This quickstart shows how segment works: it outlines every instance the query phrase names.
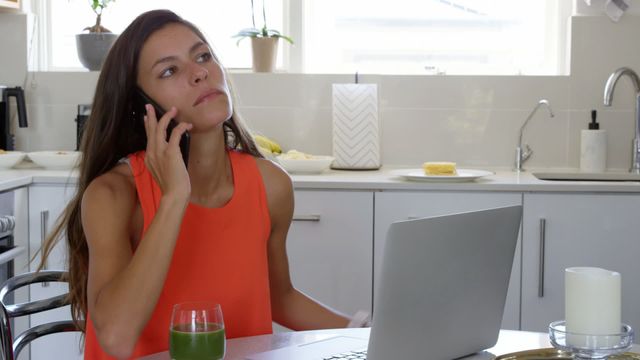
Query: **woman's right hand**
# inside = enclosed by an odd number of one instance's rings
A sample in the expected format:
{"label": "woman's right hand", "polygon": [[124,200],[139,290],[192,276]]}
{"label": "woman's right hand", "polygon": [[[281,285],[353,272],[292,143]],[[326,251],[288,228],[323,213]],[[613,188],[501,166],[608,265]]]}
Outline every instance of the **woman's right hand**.
{"label": "woman's right hand", "polygon": [[162,192],[163,196],[174,196],[178,199],[188,201],[190,195],[191,189],[189,176],[180,151],[179,143],[181,135],[192,128],[192,124],[186,123],[180,123],[172,130],[171,135],[168,141],[166,139],[166,133],[169,121],[177,115],[177,109],[173,107],[158,120],[153,106],[146,104],[145,107],[147,113],[144,119],[145,129],[147,137],[147,144],[145,160],[145,164],[160,187]]}

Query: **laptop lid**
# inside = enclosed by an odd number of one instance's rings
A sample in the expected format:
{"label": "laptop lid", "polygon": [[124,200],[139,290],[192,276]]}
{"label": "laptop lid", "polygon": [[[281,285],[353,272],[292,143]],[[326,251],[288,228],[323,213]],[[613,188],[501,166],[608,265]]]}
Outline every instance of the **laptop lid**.
{"label": "laptop lid", "polygon": [[[521,206],[506,207],[392,223],[388,231],[379,285],[376,290],[373,324],[368,344],[368,360],[410,359],[449,360],[480,351],[494,346],[498,337],[519,230],[522,210]],[[366,340],[344,336],[337,336],[324,340],[296,345],[251,355],[246,359],[255,360],[273,360],[326,359],[344,352],[361,350],[367,346]]]}
{"label": "laptop lid", "polygon": [[392,223],[389,229],[382,262],[381,278],[375,293],[373,324],[369,341],[368,360],[409,359],[422,359],[441,360],[458,358],[491,347],[497,342],[520,225],[522,210],[521,206],[506,207]]}

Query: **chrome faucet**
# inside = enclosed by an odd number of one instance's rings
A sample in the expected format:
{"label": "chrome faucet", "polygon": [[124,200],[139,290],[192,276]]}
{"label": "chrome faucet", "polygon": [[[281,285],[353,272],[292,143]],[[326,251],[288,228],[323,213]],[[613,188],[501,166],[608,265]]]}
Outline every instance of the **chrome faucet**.
{"label": "chrome faucet", "polygon": [[549,103],[545,98],[539,101],[520,128],[518,144],[516,148],[516,152],[515,171],[523,171],[522,164],[532,155],[533,151],[527,143],[523,152],[522,143],[522,138],[524,129],[527,124],[536,112],[542,105],[546,105],[548,109],[550,117],[553,118],[554,114],[552,109]]}
{"label": "chrome faucet", "polygon": [[611,106],[613,98],[614,88],[619,78],[624,75],[628,76],[632,82],[635,89],[636,104],[635,107],[635,137],[632,143],[632,159],[631,166],[629,171],[633,173],[640,173],[640,79],[636,73],[631,69],[626,67],[622,67],[613,72],[609,77],[606,83],[604,93],[604,106]]}

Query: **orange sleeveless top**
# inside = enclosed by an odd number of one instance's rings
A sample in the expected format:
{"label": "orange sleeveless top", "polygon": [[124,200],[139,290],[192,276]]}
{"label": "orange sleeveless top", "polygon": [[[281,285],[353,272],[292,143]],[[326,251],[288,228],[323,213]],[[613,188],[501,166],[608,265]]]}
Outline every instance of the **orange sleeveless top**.
{"label": "orange sleeveless top", "polygon": [[[189,202],[186,210],[164,287],[151,318],[138,339],[132,358],[168,350],[170,321],[173,304],[191,301],[209,301],[221,304],[227,339],[231,338],[272,333],[272,326],[268,270],[267,247],[271,226],[264,185],[255,159],[250,155],[230,150],[228,153],[233,173],[234,188],[232,197],[227,204],[219,208],[207,208]],[[135,180],[136,187],[144,218],[144,234],[152,221],[160,202],[161,190],[144,164],[145,152],[141,151],[128,157]],[[113,359],[100,348],[92,322],[87,320],[84,359]]]}

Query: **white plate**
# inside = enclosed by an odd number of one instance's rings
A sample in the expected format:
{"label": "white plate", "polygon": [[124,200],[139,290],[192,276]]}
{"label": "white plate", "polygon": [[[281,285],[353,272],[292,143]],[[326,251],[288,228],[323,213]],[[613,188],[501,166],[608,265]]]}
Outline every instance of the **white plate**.
{"label": "white plate", "polygon": [[28,157],[37,165],[54,170],[71,169],[77,165],[81,153],[77,151],[38,151],[28,153]]}
{"label": "white plate", "polygon": [[22,161],[26,154],[20,151],[6,151],[0,154],[0,168],[5,169],[11,168]]}
{"label": "white plate", "polygon": [[334,157],[329,156],[315,155],[310,159],[288,159],[280,155],[275,158],[289,173],[304,174],[317,174],[329,169],[330,166],[334,159]]}
{"label": "white plate", "polygon": [[400,170],[394,171],[395,175],[405,178],[406,180],[426,182],[469,182],[485,176],[493,175],[493,172],[484,170],[462,169],[457,169],[457,175],[425,175],[423,169],[409,169],[407,170]]}

